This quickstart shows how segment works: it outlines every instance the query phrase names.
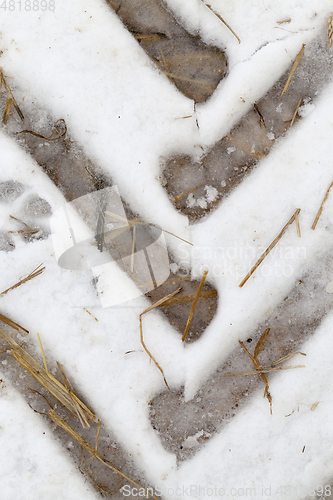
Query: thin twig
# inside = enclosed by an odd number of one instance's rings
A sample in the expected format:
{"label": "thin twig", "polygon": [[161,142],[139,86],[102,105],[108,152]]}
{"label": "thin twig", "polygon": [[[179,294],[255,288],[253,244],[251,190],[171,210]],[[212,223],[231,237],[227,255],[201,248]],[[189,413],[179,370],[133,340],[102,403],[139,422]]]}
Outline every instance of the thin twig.
{"label": "thin twig", "polygon": [[278,235],[264,252],[239,285],[239,287],[243,287],[244,285],[251,276],[263,261],[265,258],[271,251],[279,241],[287,229],[289,225],[290,225],[295,221],[298,216],[300,212],[300,209],[297,209],[293,215],[289,220],[285,226],[283,228]]}
{"label": "thin twig", "polygon": [[182,342],[184,342],[187,336],[188,332],[194,313],[196,306],[206,278],[208,273],[206,270],[203,274],[194,300],[190,311],[182,338]]}
{"label": "thin twig", "polygon": [[280,98],[286,92],[290,84],[292,78],[295,71],[304,52],[305,48],[305,44],[303,44],[301,49],[297,55],[297,56],[294,62],[287,80],[285,85],[281,93]]}
{"label": "thin twig", "polygon": [[327,190],[323,200],[316,216],[311,228],[313,230],[315,229],[321,214],[323,209],[323,207],[328,197],[330,191],[333,185],[333,182],[332,182]]}

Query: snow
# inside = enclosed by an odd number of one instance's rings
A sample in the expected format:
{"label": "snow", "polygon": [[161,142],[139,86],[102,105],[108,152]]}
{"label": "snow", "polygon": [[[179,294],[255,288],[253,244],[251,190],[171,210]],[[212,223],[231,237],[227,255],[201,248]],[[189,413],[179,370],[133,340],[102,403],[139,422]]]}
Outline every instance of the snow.
{"label": "snow", "polygon": [[[200,0],[166,0],[168,5],[190,31],[226,49],[231,73],[221,83],[210,100],[195,107],[154,66],[113,12],[101,1],[72,0],[56,3],[55,11],[7,11],[1,13],[1,63],[6,75],[14,76],[15,85],[27,89],[26,101],[37,100],[56,116],[64,117],[71,134],[113,179],[121,195],[140,216],[192,242],[193,248],[166,234],[165,239],[177,262],[169,267],[175,273],[180,267],[191,269],[192,275],[200,278],[204,269],[209,269],[208,277],[220,293],[217,314],[200,339],[184,348],[180,337],[162,314],[154,310],[143,317],[146,343],[156,359],[163,359],[163,369],[171,388],[178,391],[183,385],[189,401],[234,348],[280,302],[305,270],[314,268],[318,255],[332,250],[332,199],[328,199],[315,232],[310,227],[331,180],[331,141],[333,122],[332,82],[328,84],[315,102],[303,103],[299,110],[302,121],[294,125],[285,138],[277,141],[268,157],[221,203],[215,212],[191,227],[186,218],[175,211],[159,181],[160,158],[181,152],[196,157],[226,134],[287,69],[303,45],[323,33],[331,7],[331,2],[265,1],[210,2],[213,9],[224,17],[241,39],[241,45]],[[311,488],[328,485],[333,476],[332,436],[331,360],[333,315],[328,315],[310,340],[302,346],[306,368],[284,371],[270,378],[270,389],[275,401],[272,416],[261,390],[250,397],[247,405],[191,458],[178,465],[175,455],[166,450],[149,420],[149,401],[165,387],[160,373],[142,350],[139,335],[139,314],[151,305],[134,283],[118,266],[76,270],[60,267],[57,262],[69,241],[55,243],[54,236],[27,243],[19,234],[10,233],[15,249],[1,252],[1,273],[3,290],[42,262],[47,267],[41,276],[1,297],[1,311],[30,330],[29,342],[38,354],[37,331],[41,334],[46,355],[63,363],[67,374],[83,394],[89,394],[89,403],[131,456],[144,478],[167,498],[244,498],[246,489],[252,489],[251,498],[283,498],[280,487],[289,485],[295,500],[311,495]],[[87,484],[38,414],[33,413],[13,386],[7,383],[0,393],[1,498],[59,499],[96,498],[98,494]],[[1,166],[0,178],[1,231],[0,250],[7,249],[8,231],[18,231],[18,224],[9,217],[27,215],[36,222],[43,218],[47,234],[49,211],[62,213],[67,200],[17,143],[0,132]],[[238,283],[299,207],[302,236],[299,240],[294,224],[243,288]],[[204,197],[188,194],[187,205],[205,207],[218,196],[215,187],[206,185]],[[185,447],[195,448],[203,433],[187,436]],[[108,297],[101,299],[92,283],[94,275],[101,278],[97,289]],[[87,226],[80,220],[84,240],[90,236]],[[332,276],[327,276],[327,293],[332,293]],[[88,308],[99,321],[95,321],[83,308]],[[289,24],[276,23],[291,17]],[[178,119],[192,114],[192,119]]]}

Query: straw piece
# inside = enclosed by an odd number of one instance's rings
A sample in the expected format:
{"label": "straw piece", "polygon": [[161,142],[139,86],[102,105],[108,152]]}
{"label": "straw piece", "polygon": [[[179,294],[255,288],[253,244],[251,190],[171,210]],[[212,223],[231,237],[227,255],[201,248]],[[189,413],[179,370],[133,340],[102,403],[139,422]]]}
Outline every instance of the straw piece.
{"label": "straw piece", "polygon": [[[144,489],[141,487],[127,476],[121,472],[118,468],[112,465],[109,461],[104,458],[88,443],[73,429],[52,409],[48,411],[48,415],[53,422],[64,430],[69,434],[79,443],[81,447],[87,450],[91,455],[102,463],[125,479],[133,484],[141,490]],[[150,493],[148,489],[144,491],[148,494],[144,496],[149,495],[156,500],[158,499]]]}
{"label": "straw piece", "polygon": [[[180,304],[187,303],[194,301],[197,294],[193,295],[188,295],[176,297],[170,299],[165,303],[161,306],[165,307],[168,307]],[[203,300],[211,298],[217,297],[218,293],[217,290],[203,290],[205,291],[201,291],[201,293],[199,297],[198,296],[198,300]]]}
{"label": "straw piece", "polygon": [[[231,32],[236,38],[240,44],[241,42],[241,41],[239,37],[237,35],[233,30],[219,14],[215,12],[211,6],[207,4],[205,4],[215,15]],[[205,0],[201,0],[203,1]]]}
{"label": "straw piece", "polygon": [[29,333],[29,331],[22,327],[5,316],[1,314],[0,315],[0,320],[2,321],[14,329],[18,331],[22,330],[23,331],[27,334]]}
{"label": "straw piece", "polygon": [[[185,196],[186,196],[191,193],[192,193],[204,185],[206,183],[202,183],[178,195],[171,200],[172,204],[173,203],[179,200]],[[183,117],[186,118],[188,117]]]}
{"label": "straw piece", "polygon": [[263,367],[260,369],[254,371],[235,373],[233,373],[222,375],[221,378],[227,378],[237,376],[249,376],[258,374],[262,374],[286,370],[300,368],[305,368],[305,365],[297,365],[295,366],[279,367],[275,368]]}
{"label": "straw piece", "polygon": [[184,342],[187,336],[190,325],[191,322],[195,311],[196,305],[199,299],[200,294],[201,292],[208,273],[208,271],[205,271],[202,277],[196,294],[191,308],[187,322],[185,328],[182,338],[182,342]]}
{"label": "straw piece", "polygon": [[303,98],[302,96],[299,100],[299,101],[296,108],[291,122],[289,127],[292,127],[296,118],[298,110],[300,106],[301,102]]}
{"label": "straw piece", "polygon": [[328,18],[327,23],[327,28],[328,46],[328,50],[329,50],[333,40],[333,13],[330,14],[332,15]]}
{"label": "straw piece", "polygon": [[[66,123],[64,119],[60,119],[55,122],[54,127],[57,134],[55,138],[51,133],[51,137],[47,137],[30,130],[23,130],[16,133],[18,134],[27,133],[39,138],[49,141],[53,141],[61,139],[64,139],[67,133],[67,127]],[[59,127],[57,127],[57,125],[60,121],[64,126],[64,130],[62,133]]]}
{"label": "straw piece", "polygon": [[274,367],[279,364],[287,360],[292,358],[293,357],[298,354],[305,356],[306,356],[306,354],[300,351],[296,351],[296,352],[291,353],[281,358],[272,364],[271,366]]}
{"label": "straw piece", "polygon": [[258,358],[257,357],[262,351],[265,343],[267,339],[268,335],[270,331],[270,328],[267,328],[261,336],[259,340],[256,345],[254,352],[254,358]]}
{"label": "straw piece", "polygon": [[277,21],[277,24],[281,24],[288,23],[291,21],[291,18],[289,18],[281,21]]}
{"label": "straw piece", "polygon": [[11,106],[12,102],[13,102],[11,98],[7,99],[6,100],[3,117],[2,123],[5,125],[7,124],[9,116],[10,116]]}
{"label": "straw piece", "polygon": [[[243,348],[250,358],[256,370],[259,371],[261,377],[265,385],[264,397],[267,397],[268,400],[270,405],[270,412],[272,415],[272,398],[269,391],[269,386],[268,381],[266,376],[262,371],[263,369],[256,355],[252,356],[245,346],[243,342],[239,340],[239,342]],[[260,349],[260,347],[258,347],[259,343],[262,342],[262,338],[263,338],[265,334],[266,336],[263,342],[265,342],[266,339],[269,332],[269,329],[267,329],[259,340],[256,347],[255,351],[255,353],[257,348]]]}
{"label": "straw piece", "polygon": [[161,373],[163,377],[163,379],[168,389],[170,390],[170,388],[164,375],[164,373],[161,367],[153,356],[148,349],[144,341],[143,336],[142,317],[143,315],[160,306],[169,299],[181,291],[181,288],[178,288],[178,289],[171,293],[161,299],[160,299],[153,304],[139,315],[140,329],[140,338],[141,344],[151,360],[155,363],[155,365],[159,370]]}
{"label": "straw piece", "polygon": [[285,85],[284,88],[281,93],[280,98],[286,92],[290,84],[292,78],[295,71],[304,52],[305,46],[305,44],[303,44],[301,49],[297,55],[297,56],[294,62],[291,70]]}
{"label": "straw piece", "polygon": [[24,116],[17,103],[6,81],[3,73],[3,69],[1,67],[0,70],[1,85],[4,84],[8,92],[9,92],[11,96],[12,102],[21,120],[24,121]]}
{"label": "straw piece", "polygon": [[327,190],[323,200],[316,216],[311,228],[313,230],[315,229],[321,214],[323,209],[323,207],[328,197],[330,191],[333,185],[333,182],[332,182]]}
{"label": "straw piece", "polygon": [[208,87],[210,88],[210,90],[214,91],[216,87],[213,86],[208,82],[204,80],[198,79],[189,78],[177,75],[173,73],[163,70],[159,68],[163,73],[171,79],[174,79],[188,82]]}
{"label": "straw piece", "polygon": [[263,125],[265,129],[266,127],[266,125],[262,114],[260,110],[259,109],[258,105],[255,103],[254,102],[253,106],[255,110],[259,116],[260,122],[260,126]]}
{"label": "straw piece", "polygon": [[98,319],[89,311],[85,308],[84,309],[88,314],[94,318],[97,323],[98,321]]}
{"label": "straw piece", "polygon": [[23,230],[15,231],[8,231],[8,233],[27,234],[33,234],[38,233],[39,230],[37,229],[33,229],[24,222],[21,220],[11,215],[9,217],[19,222],[24,225],[27,229]]}
{"label": "straw piece", "polygon": [[[119,228],[119,231],[123,232],[127,230],[131,227],[135,225],[146,225],[154,227],[181,240],[190,245],[193,246],[193,244],[182,238],[176,235],[175,234],[163,229],[152,223],[144,222],[137,220],[139,219],[134,219],[128,220],[125,218],[116,214],[112,213],[108,211],[105,211],[105,215],[106,214],[117,219],[121,221],[127,222],[129,226]],[[116,236],[117,236],[121,233],[117,233]],[[111,237],[107,238],[108,239]]]}
{"label": "straw piece", "polygon": [[[20,346],[16,342],[10,335],[0,328],[0,333],[11,347],[11,353],[16,360],[30,373],[55,397],[75,415],[77,416],[77,405],[78,403],[82,411],[86,413],[86,421],[91,420],[97,423],[98,419],[94,413],[83,403],[54,377],[48,372],[46,364],[46,369],[42,367],[39,363]],[[46,363],[44,351],[42,350],[44,361]],[[74,405],[73,398],[76,400]]]}
{"label": "straw piece", "polygon": [[24,279],[20,279],[17,283],[13,285],[1,293],[0,296],[4,295],[10,291],[16,288],[30,280],[40,275],[45,270],[45,266],[41,268],[42,264],[41,264],[25,278]]}
{"label": "straw piece", "polygon": [[278,235],[264,252],[239,285],[239,287],[243,287],[244,285],[251,276],[263,261],[265,258],[271,251],[279,241],[287,229],[289,225],[291,225],[296,219],[300,212],[300,209],[297,209],[293,215],[289,220],[285,226],[283,228]]}

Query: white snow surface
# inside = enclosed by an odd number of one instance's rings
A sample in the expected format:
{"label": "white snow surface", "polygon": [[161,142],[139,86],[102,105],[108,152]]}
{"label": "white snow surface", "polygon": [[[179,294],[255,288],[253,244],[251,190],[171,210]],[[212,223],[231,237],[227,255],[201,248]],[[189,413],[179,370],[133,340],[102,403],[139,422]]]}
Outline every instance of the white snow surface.
{"label": "white snow surface", "polygon": [[[309,229],[331,178],[331,140],[333,129],[333,85],[328,86],[284,139],[277,142],[270,154],[212,215],[191,228],[186,218],[174,210],[159,182],[159,158],[176,151],[195,155],[199,145],[210,146],[227,132],[288,67],[302,46],[324,30],[332,2],[268,1],[212,1],[211,6],[225,18],[241,39],[241,45],[199,0],[167,0],[168,5],[179,15],[188,29],[225,48],[230,62],[230,73],[207,103],[197,106],[200,135],[193,120],[176,119],[193,113],[193,102],[181,95],[153,64],[107,6],[98,0],[55,0],[55,11],[1,11],[1,65],[17,84],[29,90],[29,100],[35,97],[56,116],[65,118],[71,134],[102,167],[110,172],[121,194],[141,217],[193,242],[193,250],[171,237],[165,239],[181,264],[191,267],[194,276],[200,276],[205,268],[219,293],[219,307],[216,316],[199,341],[184,348],[178,335],[163,316],[155,311],[144,317],[145,339],[156,359],[163,359],[163,370],[173,390],[185,385],[188,400],[245,335],[272,311],[302,272],[311,266],[320,252],[332,248],[331,220],[332,200],[328,199],[316,231]],[[279,373],[271,378],[270,387],[274,400],[274,412],[271,416],[261,390],[252,397],[245,408],[191,459],[177,467],[176,458],[164,449],[149,420],[148,401],[165,387],[159,372],[142,350],[139,337],[139,314],[151,304],[142,296],[119,307],[103,308],[91,284],[91,271],[68,271],[57,266],[51,238],[27,244],[15,238],[16,250],[1,254],[2,289],[43,262],[47,269],[41,276],[0,298],[2,311],[30,330],[29,342],[37,347],[36,331],[41,335],[46,355],[60,361],[83,394],[90,394],[90,405],[116,435],[151,485],[161,490],[164,498],[243,498],[245,488],[254,488],[251,498],[284,498],[279,486],[291,485],[293,500],[304,498],[311,488],[324,485],[333,477],[332,433],[332,314],[327,317],[311,340],[301,348],[307,355],[305,369]],[[1,499],[17,498],[48,499],[97,498],[43,424],[9,384],[0,394]],[[54,211],[65,204],[64,197],[17,144],[0,132],[1,164],[0,181],[14,180],[29,186],[23,196],[33,193],[46,199]],[[283,248],[301,249],[288,258],[285,253],[267,256],[266,264],[277,271],[266,276],[258,271],[241,290],[238,285],[254,262],[243,250],[248,244],[258,257],[299,207],[302,238],[298,238],[293,224],[283,238]],[[9,217],[12,207],[1,203],[1,231],[13,229]],[[292,21],[279,30],[277,22],[290,17]],[[98,318],[98,323],[82,309],[86,307]],[[14,207],[19,207],[23,197],[16,199]],[[125,280],[119,270],[117,280]]]}

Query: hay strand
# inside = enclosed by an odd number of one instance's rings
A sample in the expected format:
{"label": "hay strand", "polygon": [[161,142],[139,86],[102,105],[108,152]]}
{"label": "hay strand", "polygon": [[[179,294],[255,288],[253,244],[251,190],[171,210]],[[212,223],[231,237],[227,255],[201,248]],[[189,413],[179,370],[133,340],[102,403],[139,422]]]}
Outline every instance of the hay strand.
{"label": "hay strand", "polygon": [[293,117],[289,126],[290,127],[292,127],[296,118],[298,110],[303,99],[303,97],[300,98],[295,110]]}
{"label": "hay strand", "polygon": [[[87,442],[73,429],[52,409],[48,411],[48,415],[53,422],[64,430],[69,434],[79,443],[81,447],[88,451],[92,457],[98,460],[103,463],[107,467],[115,472],[125,479],[133,484],[141,490],[144,489],[124,474],[116,467],[103,457]],[[156,500],[159,500],[150,493],[148,489],[144,491],[149,495]]]}
{"label": "hay strand", "polygon": [[11,97],[12,102],[22,122],[23,120],[24,122],[24,116],[16,101],[12,92],[6,81],[5,77],[3,73],[3,68],[0,68],[0,71],[1,85],[4,84]]}
{"label": "hay strand", "polygon": [[208,273],[208,271],[205,271],[202,277],[195,297],[190,311],[182,338],[182,342],[184,342],[187,336],[190,325],[193,317],[198,300],[201,292]]}
{"label": "hay strand", "polygon": [[[30,130],[23,130],[16,133],[19,134],[27,133],[39,138],[49,141],[53,141],[61,139],[65,139],[65,137],[67,133],[67,127],[66,123],[64,119],[58,119],[54,124],[54,128],[56,132],[56,136],[55,137],[53,133],[49,138],[40,134]],[[58,125],[58,123],[62,123],[64,127],[64,131],[62,133]]]}
{"label": "hay strand", "polygon": [[11,98],[10,98],[6,100],[3,117],[2,123],[5,125],[7,124],[9,116],[10,116],[11,106],[12,102],[13,102]]}
{"label": "hay strand", "polygon": [[[47,369],[47,364],[44,369],[37,361],[20,346],[16,342],[10,335],[0,328],[0,333],[6,341],[11,347],[11,353],[15,359],[55,397],[70,411],[77,416],[77,403],[80,406],[82,411],[85,412],[85,417],[89,427],[89,419],[95,422],[99,421],[95,414],[70,391],[57,380]],[[46,360],[44,350],[42,350],[43,358],[46,364]],[[76,400],[74,405],[73,398]]]}
{"label": "hay strand", "polygon": [[139,315],[140,331],[140,340],[141,344],[151,360],[152,360],[161,373],[166,386],[170,391],[170,388],[165,377],[163,370],[156,360],[150,352],[147,347],[144,341],[143,335],[142,316],[146,314],[152,310],[160,306],[165,302],[181,291],[181,290],[180,286],[178,289],[162,298],[157,301]]}
{"label": "hay strand", "polygon": [[256,370],[260,375],[265,385],[264,397],[266,397],[270,405],[270,412],[272,415],[272,398],[269,391],[269,386],[267,378],[260,363],[258,359],[257,360],[256,350],[260,351],[260,346],[262,350],[263,345],[267,338],[270,329],[267,329],[261,337],[258,342],[255,349],[255,353],[253,357],[245,346],[243,342],[239,341],[240,344],[250,358]]}
{"label": "hay strand", "polygon": [[332,182],[327,190],[323,200],[317,214],[311,227],[312,231],[313,230],[315,229],[319,219],[323,210],[324,205],[329,195],[329,193],[333,185],[333,182]]}
{"label": "hay strand", "polygon": [[304,52],[305,48],[305,44],[303,44],[301,49],[297,55],[292,67],[289,75],[285,85],[281,93],[280,98],[286,92],[290,84],[292,78],[302,56]]}
{"label": "hay strand", "polygon": [[327,23],[327,30],[328,46],[328,50],[329,50],[333,40],[333,13],[330,14],[332,15],[328,18]]}
{"label": "hay strand", "polygon": [[221,22],[226,26],[235,37],[240,45],[241,41],[239,37],[237,35],[233,30],[219,14],[214,11],[212,7],[208,4],[205,3],[206,7],[208,7]]}
{"label": "hay strand", "polygon": [[9,292],[10,291],[18,287],[36,277],[40,275],[45,270],[45,266],[41,268],[41,266],[44,264],[41,264],[25,278],[22,279],[22,278],[15,284],[10,287],[1,293],[0,296],[2,296]]}
{"label": "hay strand", "polygon": [[283,236],[289,226],[290,225],[295,221],[301,211],[298,208],[283,228],[278,235],[264,252],[239,285],[239,287],[243,287],[244,285],[259,266]]}

